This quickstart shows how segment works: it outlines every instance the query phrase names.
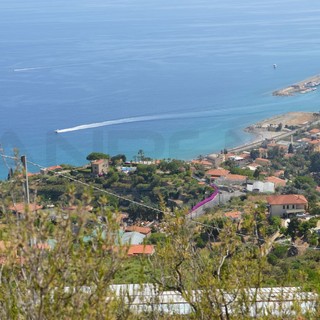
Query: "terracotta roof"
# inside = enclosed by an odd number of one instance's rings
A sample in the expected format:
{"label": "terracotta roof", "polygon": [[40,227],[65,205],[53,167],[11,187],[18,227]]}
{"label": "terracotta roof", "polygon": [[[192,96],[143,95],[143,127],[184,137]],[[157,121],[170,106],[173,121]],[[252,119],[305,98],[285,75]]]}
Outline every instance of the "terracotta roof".
{"label": "terracotta roof", "polygon": [[8,208],[12,211],[14,211],[22,214],[28,212],[34,212],[38,210],[42,209],[42,206],[35,204],[37,203],[32,203],[28,205],[24,203],[17,203],[13,205]]}
{"label": "terracotta roof", "polygon": [[240,211],[235,211],[233,212],[228,212],[224,213],[225,216],[229,218],[236,219],[240,219],[242,214]]}
{"label": "terracotta roof", "polygon": [[253,162],[247,166],[255,167],[258,168],[256,167],[261,167],[261,165],[254,162]]}
{"label": "terracotta roof", "polygon": [[198,164],[206,166],[213,166],[213,163],[209,161],[205,160],[192,160],[193,165],[194,164]]}
{"label": "terracotta roof", "polygon": [[244,181],[248,178],[247,177],[242,175],[234,174],[229,174],[225,177],[227,181],[228,180],[231,180]]}
{"label": "terracotta roof", "polygon": [[302,195],[291,194],[287,195],[277,195],[269,196],[266,198],[268,203],[271,205],[278,205],[297,204],[307,204],[308,202],[304,196]]}
{"label": "terracotta roof", "polygon": [[276,177],[280,177],[279,176],[284,174],[284,170],[278,170],[274,172],[274,176]]}
{"label": "terracotta roof", "polygon": [[151,233],[151,228],[147,227],[133,226],[127,226],[125,229],[126,232],[138,232],[142,234],[146,235],[150,233]]}
{"label": "terracotta roof", "polygon": [[57,170],[58,169],[62,169],[62,167],[58,165],[54,166],[51,166],[47,168],[45,168],[45,170],[50,171]]}
{"label": "terracotta roof", "polygon": [[228,175],[230,171],[229,171],[225,169],[220,168],[216,169],[213,169],[206,171],[207,176],[208,175],[220,177],[220,176],[224,176]]}
{"label": "terracotta roof", "polygon": [[311,130],[308,132],[311,134],[316,134],[320,132],[320,129],[315,128]]}
{"label": "terracotta roof", "polygon": [[129,247],[128,254],[129,256],[136,255],[144,254],[147,255],[152,255],[154,252],[154,246],[152,245],[132,245]]}
{"label": "terracotta roof", "polygon": [[320,139],[317,139],[309,141],[310,146],[311,145],[315,145],[320,144]]}
{"label": "terracotta roof", "polygon": [[272,176],[265,178],[265,181],[274,183],[277,186],[284,186],[286,185],[286,181],[282,179],[275,176]]}
{"label": "terracotta roof", "polygon": [[271,163],[270,160],[262,158],[256,158],[255,161],[256,163],[260,163],[258,162],[265,164],[270,164]]}
{"label": "terracotta roof", "polygon": [[102,164],[106,162],[108,160],[106,159],[97,159],[99,160],[95,160],[90,163],[92,164]]}
{"label": "terracotta roof", "polygon": [[294,156],[294,154],[292,153],[288,153],[284,155],[284,158],[290,158]]}
{"label": "terracotta roof", "polygon": [[250,153],[243,153],[239,155],[241,157],[245,159],[249,159],[250,157]]}
{"label": "terracotta roof", "polygon": [[49,244],[47,243],[38,243],[34,246],[38,249],[43,250],[50,250],[51,248]]}

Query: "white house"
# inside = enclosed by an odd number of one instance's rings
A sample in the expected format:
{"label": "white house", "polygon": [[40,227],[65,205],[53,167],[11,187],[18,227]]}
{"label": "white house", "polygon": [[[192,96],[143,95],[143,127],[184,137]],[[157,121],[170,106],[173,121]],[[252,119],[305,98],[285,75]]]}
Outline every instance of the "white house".
{"label": "white house", "polygon": [[268,195],[267,200],[269,207],[269,213],[274,216],[287,217],[290,215],[297,214],[305,213],[305,210],[306,212],[308,206],[308,202],[304,196],[302,195],[292,194],[288,194],[290,195],[275,195],[269,196]]}

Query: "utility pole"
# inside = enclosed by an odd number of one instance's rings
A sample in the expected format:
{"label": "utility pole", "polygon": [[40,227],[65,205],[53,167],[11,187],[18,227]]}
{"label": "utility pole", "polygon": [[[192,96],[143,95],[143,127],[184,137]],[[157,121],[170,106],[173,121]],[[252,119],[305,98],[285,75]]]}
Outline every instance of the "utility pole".
{"label": "utility pole", "polygon": [[23,165],[24,169],[25,177],[25,190],[26,198],[26,202],[29,206],[30,201],[29,192],[28,174],[27,167],[27,160],[26,156],[21,156],[21,161]]}

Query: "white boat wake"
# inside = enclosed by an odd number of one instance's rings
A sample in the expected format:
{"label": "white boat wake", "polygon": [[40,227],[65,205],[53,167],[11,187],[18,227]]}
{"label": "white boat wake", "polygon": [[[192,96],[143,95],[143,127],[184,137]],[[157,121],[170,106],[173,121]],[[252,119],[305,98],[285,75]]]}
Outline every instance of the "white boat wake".
{"label": "white boat wake", "polygon": [[199,117],[199,113],[194,112],[192,113],[172,114],[162,115],[142,116],[126,118],[111,120],[100,122],[80,125],[68,128],[55,130],[56,133],[65,133],[74,131],[83,130],[101,127],[106,126],[116,125],[129,123],[149,121],[160,120],[166,120],[186,118],[195,117]]}
{"label": "white boat wake", "polygon": [[36,70],[47,69],[52,68],[50,67],[28,67],[26,68],[17,68],[12,71],[17,72],[24,72]]}

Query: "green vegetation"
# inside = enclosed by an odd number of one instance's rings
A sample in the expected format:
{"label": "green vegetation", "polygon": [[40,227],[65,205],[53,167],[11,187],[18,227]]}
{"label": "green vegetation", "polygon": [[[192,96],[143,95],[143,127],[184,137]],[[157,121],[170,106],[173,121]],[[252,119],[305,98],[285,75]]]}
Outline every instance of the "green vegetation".
{"label": "green vegetation", "polygon": [[98,152],[93,152],[89,154],[86,158],[86,159],[90,161],[102,159],[108,159],[111,157],[107,154]]}
{"label": "green vegetation", "polygon": [[[189,163],[179,160],[164,160],[146,164],[147,158],[140,149],[136,158],[141,163],[129,164],[137,169],[127,173],[121,171],[121,166],[126,160],[124,154],[105,158],[110,160],[108,172],[101,176],[93,176],[89,167],[83,168],[65,167],[63,174],[51,173],[30,177],[31,198],[42,203],[56,206],[34,212],[29,208],[22,214],[13,214],[9,208],[13,204],[24,200],[21,171],[13,172],[11,180],[1,183],[0,194],[1,209],[0,240],[0,319],[167,319],[168,315],[154,310],[143,313],[134,313],[124,301],[127,295],[116,297],[110,290],[110,285],[122,283],[155,283],[160,290],[172,290],[180,294],[192,307],[187,319],[250,319],[250,302],[245,291],[249,288],[260,288],[266,286],[298,286],[305,290],[320,293],[320,271],[319,234],[313,231],[318,222],[318,216],[306,221],[293,217],[285,229],[279,217],[268,217],[265,198],[258,195],[235,197],[228,203],[208,210],[204,216],[193,220],[187,216],[188,209],[211,193],[213,189],[193,177],[204,177],[204,168],[197,164],[193,172]],[[286,174],[291,177],[291,183],[280,192],[304,194],[308,198],[312,215],[320,211],[320,197],[315,188],[319,182],[318,174],[313,171],[317,165],[317,157],[311,153],[297,153],[287,160],[275,151],[270,172],[286,168]],[[144,245],[155,245],[155,254],[148,256],[128,256],[129,247],[121,244],[120,233],[124,231],[119,212],[126,212],[132,221],[149,220],[155,222],[152,235],[144,239]],[[261,173],[235,167],[231,161],[228,166],[232,173],[258,178]],[[234,314],[230,314],[224,292],[235,294]],[[241,211],[242,221],[225,217],[226,211]],[[100,153],[90,153],[88,160],[103,158]],[[299,306],[293,307],[296,316],[305,316]],[[307,315],[308,319],[317,319],[319,309]],[[183,319],[187,317],[177,315],[172,318]],[[261,314],[256,319],[269,319]],[[69,182],[73,178],[82,183]],[[160,212],[144,206],[156,207]],[[121,198],[110,195],[117,193]]]}

